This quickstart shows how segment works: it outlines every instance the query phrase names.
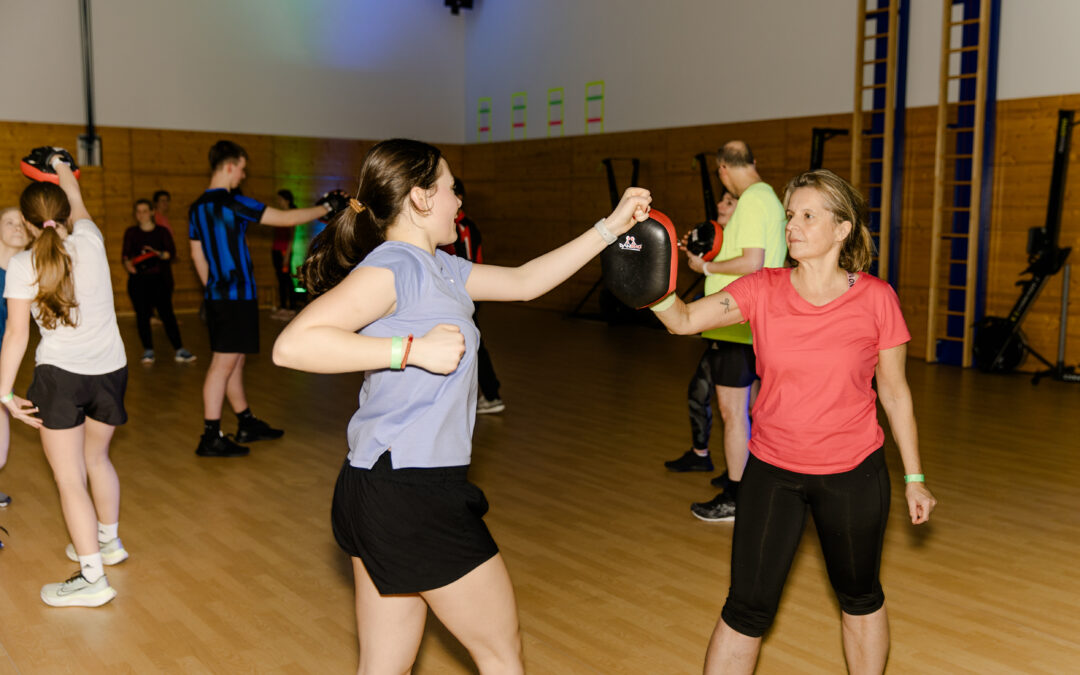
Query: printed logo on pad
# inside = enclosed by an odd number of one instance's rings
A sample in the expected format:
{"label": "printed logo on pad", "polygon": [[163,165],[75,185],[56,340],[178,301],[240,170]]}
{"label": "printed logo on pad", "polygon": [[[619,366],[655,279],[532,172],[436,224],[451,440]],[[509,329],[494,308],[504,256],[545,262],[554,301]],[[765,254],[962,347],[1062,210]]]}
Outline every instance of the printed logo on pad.
{"label": "printed logo on pad", "polygon": [[624,250],[633,251],[639,251],[642,249],[642,245],[637,243],[635,237],[631,236],[627,236],[625,240],[619,244],[619,248]]}

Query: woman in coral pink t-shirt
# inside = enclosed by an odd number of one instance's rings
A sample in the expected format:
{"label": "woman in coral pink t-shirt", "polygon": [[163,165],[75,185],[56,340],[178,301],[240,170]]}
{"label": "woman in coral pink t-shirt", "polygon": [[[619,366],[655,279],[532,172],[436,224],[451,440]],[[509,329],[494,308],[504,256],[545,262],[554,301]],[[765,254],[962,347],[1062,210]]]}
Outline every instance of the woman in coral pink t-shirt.
{"label": "woman in coral pink t-shirt", "polygon": [[830,580],[842,610],[844,648],[850,672],[883,672],[890,638],[878,571],[890,497],[889,478],[884,459],[884,433],[877,421],[876,401],[881,400],[902,458],[910,517],[915,524],[927,522],[936,502],[924,484],[911,396],[904,370],[908,333],[895,291],[886,283],[867,274],[874,251],[866,221],[865,201],[847,182],[825,169],[799,175],[788,184],[785,197],[790,268],[765,269],[737,280],[718,293],[686,306],[675,295],[653,307],[671,332],[684,335],[748,320],[751,326],[762,388],[754,406],[750,456],[737,499],[730,591],[707,653],[705,673],[752,673],[764,633],[771,624],[809,511],[814,517]]}

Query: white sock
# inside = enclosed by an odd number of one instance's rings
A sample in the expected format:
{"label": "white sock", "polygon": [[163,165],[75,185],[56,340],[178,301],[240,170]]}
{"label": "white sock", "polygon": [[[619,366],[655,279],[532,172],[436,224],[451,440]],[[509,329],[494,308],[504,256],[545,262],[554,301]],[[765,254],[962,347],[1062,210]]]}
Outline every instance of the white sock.
{"label": "white sock", "polygon": [[118,522],[108,525],[98,522],[98,538],[100,542],[109,542],[118,537]]}
{"label": "white sock", "polygon": [[104,575],[102,557],[100,553],[96,553],[88,556],[78,556],[82,574],[85,579],[91,583],[94,583]]}

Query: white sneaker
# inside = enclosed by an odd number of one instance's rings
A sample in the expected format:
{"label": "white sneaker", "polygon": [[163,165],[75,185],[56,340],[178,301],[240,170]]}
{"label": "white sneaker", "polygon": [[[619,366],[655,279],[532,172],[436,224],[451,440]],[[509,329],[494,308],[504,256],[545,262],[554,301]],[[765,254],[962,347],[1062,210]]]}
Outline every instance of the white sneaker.
{"label": "white sneaker", "polygon": [[80,571],[63,583],[47,584],[41,588],[41,599],[48,605],[56,607],[69,607],[73,606],[90,607],[96,607],[106,604],[116,596],[116,591],[109,584],[104,574],[96,581],[92,583],[86,580]]}
{"label": "white sneaker", "polygon": [[501,398],[497,398],[490,400],[485,397],[481,394],[478,401],[476,410],[477,414],[486,414],[502,412],[506,407]]}
{"label": "white sneaker", "polygon": [[[104,565],[116,565],[126,560],[129,556],[119,537],[107,542],[99,542],[100,552],[102,556],[102,561]],[[66,555],[68,559],[74,562],[78,562],[78,556],[73,545],[69,543],[65,550]]]}

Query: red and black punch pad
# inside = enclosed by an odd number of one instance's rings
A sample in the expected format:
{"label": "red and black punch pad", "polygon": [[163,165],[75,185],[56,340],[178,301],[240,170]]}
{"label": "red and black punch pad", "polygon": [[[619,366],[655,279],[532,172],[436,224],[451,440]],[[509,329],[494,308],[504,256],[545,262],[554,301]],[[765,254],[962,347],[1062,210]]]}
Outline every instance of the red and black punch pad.
{"label": "red and black punch pad", "polygon": [[723,230],[716,221],[708,220],[698,224],[691,230],[687,239],[686,248],[695,255],[700,256],[706,263],[712,260],[719,254],[723,241]]}
{"label": "red and black punch pad", "polygon": [[634,225],[631,229],[605,248],[601,255],[603,278],[607,287],[618,300],[631,307],[640,309],[654,304],[675,290],[677,274],[678,256],[677,240],[673,224],[665,214],[653,209],[648,219]]}
{"label": "red and black punch pad", "polygon": [[65,162],[69,164],[76,179],[80,178],[80,171],[73,158],[66,149],[43,146],[32,150],[29,155],[22,159],[20,165],[21,172],[27,177],[36,182],[47,182],[58,184],[59,180],[58,176],[54,170],[49,164],[49,160],[55,155],[60,155]]}

